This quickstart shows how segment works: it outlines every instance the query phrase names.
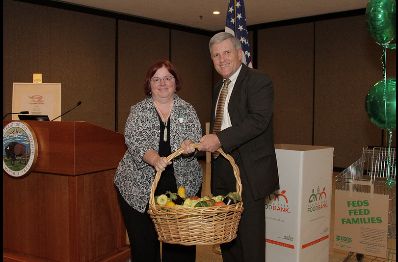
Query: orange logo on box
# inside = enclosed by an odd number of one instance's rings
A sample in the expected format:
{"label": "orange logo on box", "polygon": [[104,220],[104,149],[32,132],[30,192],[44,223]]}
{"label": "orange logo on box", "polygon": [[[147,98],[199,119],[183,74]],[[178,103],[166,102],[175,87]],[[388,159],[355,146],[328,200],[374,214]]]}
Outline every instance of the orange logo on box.
{"label": "orange logo on box", "polygon": [[286,190],[283,190],[278,193],[274,193],[268,197],[272,200],[269,204],[265,204],[265,209],[272,211],[284,213],[291,213],[288,203],[288,199],[286,195]]}
{"label": "orange logo on box", "polygon": [[288,204],[288,199],[285,194],[286,192],[286,190],[283,190],[279,193],[274,193],[273,196],[274,194],[274,199],[279,201],[279,198],[283,198],[286,204]]}

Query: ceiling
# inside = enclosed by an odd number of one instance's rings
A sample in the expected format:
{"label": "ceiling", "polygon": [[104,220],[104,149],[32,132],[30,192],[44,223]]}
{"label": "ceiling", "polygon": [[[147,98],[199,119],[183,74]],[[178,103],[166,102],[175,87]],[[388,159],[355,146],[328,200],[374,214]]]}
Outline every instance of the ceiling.
{"label": "ceiling", "polygon": [[[64,2],[124,14],[166,22],[181,25],[212,31],[224,30],[228,0],[69,0]],[[353,10],[366,8],[367,0],[245,0],[245,6],[247,26],[259,24],[286,20]],[[212,15],[213,10],[221,11],[219,15]]]}

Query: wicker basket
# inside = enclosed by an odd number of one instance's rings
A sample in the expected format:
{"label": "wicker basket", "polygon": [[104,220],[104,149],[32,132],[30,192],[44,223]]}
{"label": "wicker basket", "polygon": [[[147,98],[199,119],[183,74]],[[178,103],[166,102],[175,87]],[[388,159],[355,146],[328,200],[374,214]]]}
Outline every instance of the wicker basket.
{"label": "wicker basket", "polygon": [[[154,223],[160,241],[168,243],[186,245],[211,245],[229,242],[235,238],[243,209],[243,205],[242,201],[235,204],[230,205],[206,207],[195,207],[195,208],[176,205],[172,207],[160,206],[155,204],[155,200],[154,194],[162,172],[157,172],[151,188],[149,207],[148,212]],[[241,196],[242,187],[238,168],[233,158],[220,149],[217,151],[231,163],[236,180],[236,190]],[[181,148],[176,151],[167,157],[169,161],[182,154],[183,150]],[[194,147],[199,146],[195,143]]]}

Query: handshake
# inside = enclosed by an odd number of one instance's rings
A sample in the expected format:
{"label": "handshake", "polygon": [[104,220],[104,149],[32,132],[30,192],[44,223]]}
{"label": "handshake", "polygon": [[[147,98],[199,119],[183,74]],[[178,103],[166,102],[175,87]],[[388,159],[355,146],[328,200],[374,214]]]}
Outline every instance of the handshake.
{"label": "handshake", "polygon": [[186,140],[182,142],[181,147],[184,151],[183,153],[185,154],[189,154],[193,153],[196,149],[200,151],[214,152],[218,150],[221,146],[220,140],[219,139],[216,134],[207,134],[201,138],[199,143],[196,144],[189,140]]}

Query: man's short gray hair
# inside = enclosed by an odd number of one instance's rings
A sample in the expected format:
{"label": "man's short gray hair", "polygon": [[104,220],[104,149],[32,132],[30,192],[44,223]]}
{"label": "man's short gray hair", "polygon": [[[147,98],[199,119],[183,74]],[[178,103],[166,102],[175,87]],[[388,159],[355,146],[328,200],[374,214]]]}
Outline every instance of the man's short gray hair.
{"label": "man's short gray hair", "polygon": [[231,34],[227,32],[219,32],[212,37],[209,42],[209,49],[211,53],[211,49],[214,44],[219,43],[225,40],[230,39],[232,39],[231,40],[233,44],[236,49],[242,49],[241,42],[235,37]]}

